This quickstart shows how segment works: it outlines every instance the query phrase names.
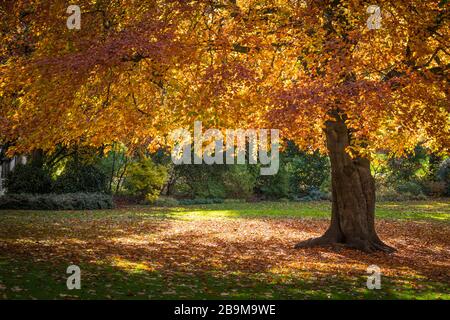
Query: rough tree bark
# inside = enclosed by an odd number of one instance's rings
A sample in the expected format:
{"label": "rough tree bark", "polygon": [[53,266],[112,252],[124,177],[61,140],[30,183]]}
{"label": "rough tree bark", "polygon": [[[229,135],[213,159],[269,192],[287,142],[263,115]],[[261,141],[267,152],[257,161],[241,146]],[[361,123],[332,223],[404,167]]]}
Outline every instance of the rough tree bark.
{"label": "rough tree bark", "polygon": [[386,252],[393,252],[395,249],[383,243],[378,236],[375,230],[375,188],[374,179],[371,174],[369,160],[365,158],[353,158],[345,151],[350,143],[350,133],[342,116],[336,115],[335,119],[325,122],[325,131],[329,155],[331,163],[332,191],[332,214],[330,226],[323,236],[298,243],[295,248],[304,248],[317,246],[340,245],[361,250],[367,252],[381,251]]}

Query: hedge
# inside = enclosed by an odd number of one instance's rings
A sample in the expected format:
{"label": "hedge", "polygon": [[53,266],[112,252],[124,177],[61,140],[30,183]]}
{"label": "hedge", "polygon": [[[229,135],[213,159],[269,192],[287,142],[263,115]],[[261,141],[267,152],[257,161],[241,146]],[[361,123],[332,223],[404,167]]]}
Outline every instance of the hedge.
{"label": "hedge", "polygon": [[112,196],[100,193],[70,193],[66,194],[7,194],[0,197],[0,209],[16,209],[39,210],[82,210],[105,209],[110,209],[114,207]]}

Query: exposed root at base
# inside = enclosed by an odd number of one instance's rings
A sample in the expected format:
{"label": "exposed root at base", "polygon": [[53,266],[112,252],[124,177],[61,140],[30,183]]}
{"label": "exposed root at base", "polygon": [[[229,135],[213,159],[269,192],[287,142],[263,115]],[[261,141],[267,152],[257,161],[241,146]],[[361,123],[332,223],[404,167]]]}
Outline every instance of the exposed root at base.
{"label": "exposed root at base", "polygon": [[303,248],[322,247],[329,247],[327,246],[336,247],[345,247],[363,251],[363,252],[370,253],[378,252],[378,251],[386,253],[392,253],[396,251],[396,249],[383,243],[381,240],[370,240],[354,239],[350,241],[346,242],[339,242],[326,236],[322,236],[317,238],[313,238],[297,243],[294,248],[297,249]]}

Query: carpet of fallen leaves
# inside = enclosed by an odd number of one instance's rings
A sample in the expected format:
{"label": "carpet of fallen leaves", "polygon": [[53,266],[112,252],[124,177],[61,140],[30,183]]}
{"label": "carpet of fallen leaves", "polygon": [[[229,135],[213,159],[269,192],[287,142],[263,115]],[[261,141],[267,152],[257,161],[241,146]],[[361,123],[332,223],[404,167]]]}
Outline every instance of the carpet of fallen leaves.
{"label": "carpet of fallen leaves", "polygon": [[[450,224],[446,223],[423,221],[418,222],[389,220],[379,220],[376,225],[380,237],[388,244],[396,248],[397,252],[390,255],[379,253],[369,255],[362,252],[341,248],[292,249],[295,242],[318,236],[325,231],[328,224],[326,219],[263,218],[239,219],[218,218],[210,219],[192,219],[144,218],[139,215],[128,215],[90,219],[88,214],[73,219],[66,215],[62,219],[53,215],[20,219],[0,219],[0,258],[66,265],[75,264],[105,264],[124,271],[156,272],[163,274],[174,273],[194,276],[212,271],[226,276],[239,273],[248,274],[260,274],[268,276],[287,275],[321,281],[338,277],[359,277],[367,275],[366,268],[373,264],[380,266],[383,275],[393,279],[423,279],[448,285],[450,281]],[[420,287],[420,281],[410,285]]]}

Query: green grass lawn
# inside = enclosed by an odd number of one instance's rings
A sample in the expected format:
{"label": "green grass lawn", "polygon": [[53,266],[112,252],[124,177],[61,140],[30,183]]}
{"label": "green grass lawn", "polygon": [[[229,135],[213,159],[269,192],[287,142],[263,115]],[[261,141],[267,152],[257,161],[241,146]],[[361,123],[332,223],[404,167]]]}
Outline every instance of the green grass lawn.
{"label": "green grass lawn", "polygon": [[[377,254],[369,255],[354,250],[323,248],[296,250],[292,248],[296,241],[319,235],[327,228],[330,209],[330,202],[293,203],[289,202],[268,202],[254,203],[230,202],[219,204],[159,208],[140,206],[101,211],[0,211],[0,299],[189,299],[365,299],[450,299],[450,201],[443,199],[434,201],[383,203],[377,205],[377,228],[382,238],[399,251],[392,255]],[[369,291],[366,286],[366,268],[373,263],[382,268],[382,289]],[[66,268],[73,263],[81,267],[82,290],[67,290],[66,285]]]}

